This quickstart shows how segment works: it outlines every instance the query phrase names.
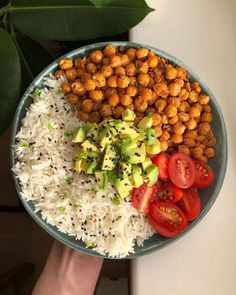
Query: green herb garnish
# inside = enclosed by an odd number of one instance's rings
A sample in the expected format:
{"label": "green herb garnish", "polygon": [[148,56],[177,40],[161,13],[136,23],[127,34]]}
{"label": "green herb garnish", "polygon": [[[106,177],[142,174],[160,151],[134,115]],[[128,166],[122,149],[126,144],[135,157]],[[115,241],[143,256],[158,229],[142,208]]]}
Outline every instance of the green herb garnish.
{"label": "green herb garnish", "polygon": [[47,126],[48,129],[51,130],[55,128],[51,125],[50,121]]}
{"label": "green herb garnish", "polygon": [[118,221],[123,217],[119,215],[114,221]]}
{"label": "green herb garnish", "polygon": [[56,90],[57,94],[61,94],[64,93],[62,89],[63,88],[59,88]]}
{"label": "green herb garnish", "polygon": [[32,92],[32,97],[35,98],[41,94],[42,90],[38,88],[37,87],[33,93]]}
{"label": "green herb garnish", "polygon": [[64,135],[67,137],[71,136],[72,134],[73,136],[73,131],[72,130],[68,130],[64,132]]}
{"label": "green herb garnish", "polygon": [[97,246],[96,243],[92,242],[87,242],[85,243],[86,247],[86,248],[90,248],[91,249],[96,247]]}
{"label": "green herb garnish", "polygon": [[73,178],[71,177],[66,177],[65,179],[66,181],[69,185],[73,182]]}
{"label": "green herb garnish", "polygon": [[113,200],[111,200],[113,205],[119,205],[120,203],[120,198],[116,195],[111,199]]}
{"label": "green herb garnish", "polygon": [[65,212],[66,208],[65,206],[61,206],[57,208],[60,212]]}
{"label": "green herb garnish", "polygon": [[63,194],[58,196],[59,198],[63,200],[64,199],[66,198],[67,194],[65,191]]}
{"label": "green herb garnish", "polygon": [[73,207],[74,209],[81,208],[83,207],[79,204],[73,204]]}
{"label": "green herb garnish", "polygon": [[26,143],[22,142],[19,144],[19,147],[24,148],[25,148],[25,149],[29,147],[30,146]]}

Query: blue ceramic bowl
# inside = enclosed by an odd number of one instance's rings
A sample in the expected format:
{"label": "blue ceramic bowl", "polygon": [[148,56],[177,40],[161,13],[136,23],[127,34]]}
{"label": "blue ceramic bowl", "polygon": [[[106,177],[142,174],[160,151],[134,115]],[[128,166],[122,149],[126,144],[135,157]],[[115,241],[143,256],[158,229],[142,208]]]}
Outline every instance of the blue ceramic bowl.
{"label": "blue ceramic bowl", "polygon": [[[219,106],[214,96],[207,86],[193,72],[190,68],[181,61],[167,53],[158,49],[146,45],[129,42],[105,42],[82,47],[67,54],[64,57],[75,59],[82,56],[88,56],[91,51],[98,49],[103,49],[107,44],[111,43],[115,46],[123,45],[126,47],[145,47],[155,52],[160,56],[166,58],[176,65],[182,66],[187,69],[190,75],[190,80],[198,81],[200,84],[204,92],[211,97],[210,103],[212,108],[213,119],[212,126],[217,140],[217,144],[215,148],[215,157],[210,162],[210,166],[212,167],[215,174],[215,183],[208,188],[200,191],[200,193],[202,204],[202,210],[198,219],[190,223],[187,229],[175,238],[167,239],[156,234],[151,238],[146,240],[143,247],[135,246],[135,253],[129,255],[125,258],[132,258],[147,254],[160,249],[176,241],[188,233],[200,222],[210,209],[215,201],[221,189],[225,174],[227,163],[227,138],[224,120]],[[18,179],[13,175],[17,191],[22,202],[25,208],[34,220],[46,231],[53,237],[69,247],[91,255],[103,256],[91,250],[86,248],[84,243],[58,231],[57,228],[46,223],[41,217],[40,213],[34,213],[34,204],[31,202],[27,202],[20,196],[21,189]],[[32,102],[32,99],[29,94],[33,92],[35,88],[39,88],[43,86],[43,78],[56,71],[59,59],[52,63],[43,71],[37,77],[28,88],[22,98],[18,106],[14,119],[11,138],[11,146],[15,144],[15,137],[21,126],[21,120],[25,117],[27,109]],[[15,158],[13,148],[10,152],[12,166],[16,163],[17,159]]]}

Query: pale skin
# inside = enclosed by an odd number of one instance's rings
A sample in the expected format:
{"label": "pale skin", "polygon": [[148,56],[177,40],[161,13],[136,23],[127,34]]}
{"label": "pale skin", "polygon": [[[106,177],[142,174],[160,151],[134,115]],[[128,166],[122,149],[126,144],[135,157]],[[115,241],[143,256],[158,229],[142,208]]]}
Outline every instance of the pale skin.
{"label": "pale skin", "polygon": [[81,253],[63,245],[57,241],[55,241],[45,265],[44,269],[34,288],[32,295],[90,295],[94,294],[96,284],[103,262],[102,258],[91,256]]}

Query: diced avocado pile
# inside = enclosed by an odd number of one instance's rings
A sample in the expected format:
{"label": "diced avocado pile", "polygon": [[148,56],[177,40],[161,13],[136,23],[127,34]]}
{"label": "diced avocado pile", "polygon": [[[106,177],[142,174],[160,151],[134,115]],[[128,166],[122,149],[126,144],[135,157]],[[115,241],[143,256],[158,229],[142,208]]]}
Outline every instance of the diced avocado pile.
{"label": "diced avocado pile", "polygon": [[95,124],[86,124],[82,127],[78,128],[76,135],[71,142],[80,144],[76,153],[75,168],[78,173],[83,172],[87,174],[93,174],[97,180],[97,190],[104,189],[109,181],[111,181],[120,197],[124,198],[130,195],[132,189],[141,186],[144,182],[148,182],[150,186],[157,182],[158,174],[158,169],[156,165],[153,165],[147,154],[153,155],[160,153],[160,143],[155,136],[155,131],[152,127],[152,118],[144,117],[140,122],[137,127],[134,125],[135,113],[131,110],[127,109],[122,114],[122,120],[111,119],[102,121],[99,125]]}

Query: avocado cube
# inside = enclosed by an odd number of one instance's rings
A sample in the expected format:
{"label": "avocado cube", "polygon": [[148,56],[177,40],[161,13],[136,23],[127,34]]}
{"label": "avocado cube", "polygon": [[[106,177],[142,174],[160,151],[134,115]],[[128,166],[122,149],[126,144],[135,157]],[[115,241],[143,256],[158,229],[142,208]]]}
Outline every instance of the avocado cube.
{"label": "avocado cube", "polygon": [[160,145],[159,139],[158,141],[157,139],[153,145],[147,145],[146,148],[146,153],[153,155],[158,154],[161,152]]}
{"label": "avocado cube", "polygon": [[82,170],[82,160],[80,159],[81,160],[77,160],[74,165],[74,168],[79,174]]}
{"label": "avocado cube", "polygon": [[108,175],[106,171],[96,171],[95,174],[96,180],[97,178],[97,183],[96,190],[101,190],[106,188],[108,181]]}
{"label": "avocado cube", "polygon": [[132,149],[137,148],[137,144],[135,140],[134,141],[131,137],[127,137],[121,140],[120,148],[123,149]]}
{"label": "avocado cube", "polygon": [[135,111],[129,110],[131,109],[126,109],[126,110],[122,112],[122,120],[129,122],[130,122],[134,121],[136,116],[134,112]]}
{"label": "avocado cube", "polygon": [[146,170],[146,177],[149,182],[148,185],[151,186],[155,184],[157,182],[159,173],[158,167],[155,165],[153,164],[149,166]]}
{"label": "avocado cube", "polygon": [[87,133],[87,140],[89,140],[91,142],[96,143],[98,141],[98,137],[99,133],[98,134],[98,129],[99,128],[95,127],[93,129],[88,132]]}
{"label": "avocado cube", "polygon": [[127,159],[128,163],[132,164],[136,164],[141,163],[145,160],[146,155],[146,151],[145,146],[143,143],[140,147],[134,149],[128,150],[129,151],[125,152],[125,155]]}
{"label": "avocado cube", "polygon": [[72,140],[73,143],[81,143],[85,141],[86,139],[86,134],[85,130],[81,127],[79,128],[78,129],[75,136]]}
{"label": "avocado cube", "polygon": [[146,145],[151,145],[155,144],[155,130],[152,128],[148,128],[147,131],[147,138]]}
{"label": "avocado cube", "polygon": [[137,140],[140,141],[144,141],[146,138],[146,134],[144,130],[143,129],[139,129],[139,134]]}
{"label": "avocado cube", "polygon": [[87,133],[91,131],[95,128],[98,128],[98,125],[94,123],[92,124],[93,123],[88,123],[84,125],[83,124],[83,128],[85,131]]}
{"label": "avocado cube", "polygon": [[129,136],[133,138],[137,138],[139,134],[138,133],[135,129],[134,126],[129,126],[126,121],[121,121],[121,123],[116,126],[116,128],[118,131],[120,137],[123,138]]}
{"label": "avocado cube", "polygon": [[133,188],[133,187],[129,179],[127,178],[117,178],[114,183],[115,188],[117,192],[120,196],[121,198],[125,198],[125,197],[129,196]]}
{"label": "avocado cube", "polygon": [[94,174],[95,171],[98,165],[98,162],[94,161],[92,162],[90,162],[87,166],[85,170],[86,173],[89,174]]}
{"label": "avocado cube", "polygon": [[107,146],[112,143],[113,139],[108,128],[105,128],[100,134],[100,150],[103,151],[104,151]]}
{"label": "avocado cube", "polygon": [[132,172],[132,165],[128,163],[122,162],[120,162],[119,165],[119,174],[121,178],[123,178],[131,176]]}
{"label": "avocado cube", "polygon": [[92,144],[89,140],[85,140],[81,145],[83,147],[87,150],[96,151],[94,152],[99,152],[99,150],[97,146],[93,143]]}
{"label": "avocado cube", "polygon": [[153,119],[149,117],[145,117],[139,122],[138,127],[138,128],[143,129],[147,129],[152,127]]}
{"label": "avocado cube", "polygon": [[102,170],[112,170],[116,165],[116,161],[117,155],[114,149],[111,145],[108,145],[106,148],[103,159],[102,164]]}
{"label": "avocado cube", "polygon": [[137,165],[132,165],[133,172],[132,177],[132,181],[135,188],[137,188],[141,186],[143,184],[144,180],[142,175],[142,171],[141,167],[140,167]]}
{"label": "avocado cube", "polygon": [[150,158],[148,157],[146,157],[144,161],[142,163],[142,167],[144,171],[151,165],[152,165],[152,162]]}

